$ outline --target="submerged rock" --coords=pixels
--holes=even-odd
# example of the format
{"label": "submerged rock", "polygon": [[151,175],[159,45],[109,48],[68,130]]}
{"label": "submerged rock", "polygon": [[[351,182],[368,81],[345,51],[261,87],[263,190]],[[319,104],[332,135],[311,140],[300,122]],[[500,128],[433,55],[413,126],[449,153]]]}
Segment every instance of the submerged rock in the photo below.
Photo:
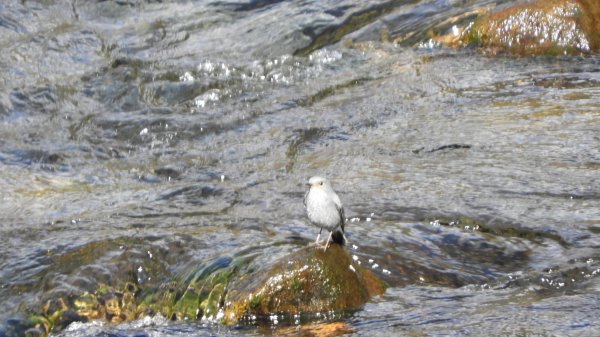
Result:
{"label": "submerged rock", "polygon": [[461,29],[454,27],[450,37],[446,36],[437,38],[438,41],[448,45],[457,46],[473,45],[482,48],[486,52],[494,54],[503,52],[522,56],[576,54],[595,52],[600,51],[600,3],[596,0],[539,0],[534,2],[512,6],[498,11],[479,16],[476,20]]}

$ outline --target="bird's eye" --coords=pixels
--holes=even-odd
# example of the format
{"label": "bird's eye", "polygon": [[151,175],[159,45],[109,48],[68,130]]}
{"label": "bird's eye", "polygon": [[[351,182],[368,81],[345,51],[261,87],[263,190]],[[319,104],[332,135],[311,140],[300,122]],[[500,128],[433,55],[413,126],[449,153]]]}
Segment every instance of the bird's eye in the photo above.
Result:
{"label": "bird's eye", "polygon": [[323,184],[322,180],[319,184],[322,186]]}

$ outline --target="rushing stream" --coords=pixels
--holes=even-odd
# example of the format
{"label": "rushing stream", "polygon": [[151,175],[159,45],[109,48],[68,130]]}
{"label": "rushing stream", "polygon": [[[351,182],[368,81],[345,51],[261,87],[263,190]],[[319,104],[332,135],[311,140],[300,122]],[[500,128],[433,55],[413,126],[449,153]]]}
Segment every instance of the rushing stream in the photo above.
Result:
{"label": "rushing stream", "polygon": [[[220,1],[5,1],[0,7],[0,325],[60,294],[75,293],[135,276],[140,285],[166,280],[192,264],[251,251],[269,261],[315,240],[318,229],[309,224],[302,202],[308,176],[328,176],[346,207],[348,250],[392,286],[357,312],[322,317],[323,321],[344,321],[356,335],[382,336],[399,335],[600,335],[600,60],[599,56],[543,58],[487,57],[472,49],[452,50],[425,43],[428,28],[476,8],[515,1]],[[126,323],[75,323],[58,334],[65,336],[104,335],[270,335],[279,325],[227,327],[209,322],[172,322],[157,316]],[[414,37],[401,44],[388,43],[384,33]]]}

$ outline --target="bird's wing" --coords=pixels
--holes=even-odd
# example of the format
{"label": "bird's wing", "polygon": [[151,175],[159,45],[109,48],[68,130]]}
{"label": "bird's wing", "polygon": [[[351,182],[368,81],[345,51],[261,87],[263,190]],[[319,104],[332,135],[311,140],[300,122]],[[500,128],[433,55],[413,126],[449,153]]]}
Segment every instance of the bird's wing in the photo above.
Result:
{"label": "bird's wing", "polygon": [[344,233],[345,221],[345,217],[344,210],[342,205],[337,205],[336,203],[336,208],[340,216],[340,225],[342,232],[343,233]]}
{"label": "bird's wing", "polygon": [[345,220],[345,216],[344,212],[343,205],[338,195],[334,192],[333,192],[331,196],[340,217],[340,226],[342,230],[342,234],[344,232]]}
{"label": "bird's wing", "polygon": [[310,187],[305,194],[304,197],[303,201],[305,208],[307,205],[307,198],[310,191]]}

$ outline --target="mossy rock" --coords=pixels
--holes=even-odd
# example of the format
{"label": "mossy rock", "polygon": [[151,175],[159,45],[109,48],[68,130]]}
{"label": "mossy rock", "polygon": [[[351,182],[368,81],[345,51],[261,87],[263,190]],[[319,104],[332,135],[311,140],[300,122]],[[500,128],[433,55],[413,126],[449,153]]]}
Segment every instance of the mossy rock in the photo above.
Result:
{"label": "mossy rock", "polygon": [[[222,257],[200,267],[192,267],[172,280],[142,290],[136,283],[126,282],[120,288],[100,283],[95,291],[78,294],[61,294],[45,300],[39,311],[31,313],[27,319],[18,319],[8,325],[10,329],[1,332],[8,336],[19,336],[28,333],[41,336],[58,331],[75,321],[103,320],[114,323],[129,321],[148,315],[160,314],[170,319],[179,320],[201,319],[218,323],[235,324],[249,317],[268,317],[275,315],[282,317],[318,317],[319,313],[343,312],[358,309],[373,296],[383,294],[386,286],[375,274],[355,263],[344,247],[334,244],[325,251],[313,246],[303,248],[272,263],[262,265],[265,261],[257,258],[257,253],[234,258]],[[313,320],[308,318],[303,323]]]}
{"label": "mossy rock", "polygon": [[387,286],[371,272],[355,263],[343,247],[334,244],[325,251],[314,247],[306,247],[283,258],[273,265],[234,281],[230,284],[223,311],[223,322],[231,324],[248,317],[264,317],[275,314],[291,316],[350,310],[359,308],[375,295],[382,295]]}

